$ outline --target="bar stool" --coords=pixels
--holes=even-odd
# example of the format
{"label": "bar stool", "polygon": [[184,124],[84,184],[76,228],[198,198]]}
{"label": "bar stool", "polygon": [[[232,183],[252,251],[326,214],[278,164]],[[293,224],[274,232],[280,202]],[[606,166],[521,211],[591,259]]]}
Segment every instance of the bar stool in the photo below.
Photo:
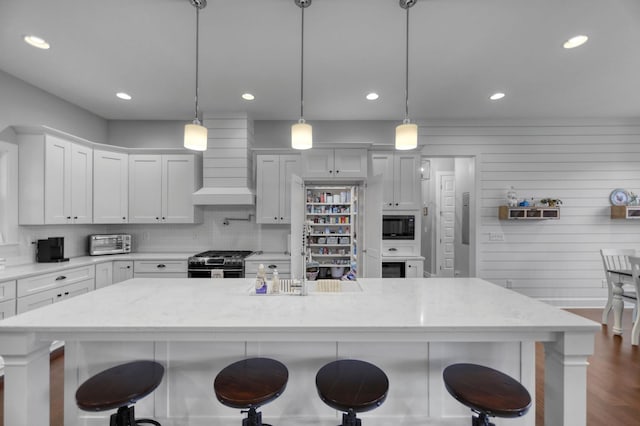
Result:
{"label": "bar stool", "polygon": [[472,416],[472,426],[496,426],[489,421],[489,417],[516,418],[522,416],[528,412],[532,401],[529,392],[517,381],[503,373],[488,367],[474,364],[462,363],[448,366],[443,372],[443,378],[447,391],[456,399],[479,416]]}
{"label": "bar stool", "polygon": [[361,426],[361,420],[356,417],[356,413],[369,411],[381,405],[387,397],[389,382],[385,373],[375,365],[361,360],[346,359],[331,362],[322,367],[316,375],[316,385],[319,396],[326,404],[335,409],[343,412],[342,417],[342,426]]}
{"label": "bar stool", "polygon": [[159,363],[152,361],[134,361],[107,369],[93,376],[87,380],[76,390],[76,403],[81,410],[95,412],[116,409],[118,411],[110,416],[110,426],[133,426],[146,423],[161,426],[159,422],[149,419],[135,419],[134,403],[153,392],[161,382],[164,374],[164,367]]}
{"label": "bar stool", "polygon": [[262,423],[262,413],[257,411],[257,408],[278,398],[285,389],[288,381],[288,369],[278,361],[267,358],[249,358],[231,364],[223,369],[216,377],[214,381],[214,389],[217,399],[223,404],[229,407],[241,409],[241,413],[247,413],[247,417],[242,420],[242,426],[257,426],[268,425]]}

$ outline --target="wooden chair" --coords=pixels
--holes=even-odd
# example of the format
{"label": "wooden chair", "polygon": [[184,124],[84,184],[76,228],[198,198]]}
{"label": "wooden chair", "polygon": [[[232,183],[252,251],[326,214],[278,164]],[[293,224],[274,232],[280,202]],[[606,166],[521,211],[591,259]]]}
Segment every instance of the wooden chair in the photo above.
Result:
{"label": "wooden chair", "polygon": [[[613,334],[622,334],[622,315],[625,299],[631,301],[637,306],[637,294],[633,287],[633,281],[630,275],[619,274],[611,271],[625,271],[630,272],[631,268],[628,257],[636,255],[636,251],[632,249],[600,249],[608,290],[608,297],[602,315],[602,324],[607,324],[609,312],[614,310],[614,319]],[[633,316],[634,324],[637,314],[637,309],[634,308]]]}
{"label": "wooden chair", "polygon": [[[640,257],[630,256],[629,261],[631,268],[632,277],[634,282],[635,294],[640,296]],[[632,345],[639,345],[639,339],[640,329],[639,325],[640,321],[637,321],[637,317],[638,316],[634,317],[634,322],[631,334],[631,341]],[[634,313],[640,312],[640,301],[636,296],[635,301]]]}

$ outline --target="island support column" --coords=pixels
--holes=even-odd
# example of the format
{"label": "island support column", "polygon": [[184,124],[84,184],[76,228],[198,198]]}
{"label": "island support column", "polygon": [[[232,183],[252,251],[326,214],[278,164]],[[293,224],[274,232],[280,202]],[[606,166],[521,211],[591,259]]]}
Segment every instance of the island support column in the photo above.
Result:
{"label": "island support column", "polygon": [[4,360],[4,390],[4,424],[14,426],[50,425],[50,342],[35,342],[35,335],[28,335],[3,336],[0,347]]}
{"label": "island support column", "polygon": [[558,338],[554,341],[544,343],[545,354],[544,391],[544,411],[545,425],[582,426],[586,426],[587,408],[587,375],[588,357],[594,353],[594,333],[586,333],[558,333]]}

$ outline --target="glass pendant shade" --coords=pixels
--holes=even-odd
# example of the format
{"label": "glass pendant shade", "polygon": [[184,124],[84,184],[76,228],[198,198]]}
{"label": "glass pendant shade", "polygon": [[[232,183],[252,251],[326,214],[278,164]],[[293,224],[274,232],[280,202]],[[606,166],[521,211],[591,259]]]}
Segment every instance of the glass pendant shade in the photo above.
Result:
{"label": "glass pendant shade", "polygon": [[312,148],[312,126],[308,124],[303,121],[294,124],[291,128],[291,134],[292,148],[300,150],[304,150]]}
{"label": "glass pendant shade", "polygon": [[418,132],[418,126],[415,124],[406,122],[402,124],[397,126],[396,129],[395,148],[398,150],[409,150],[417,148]]}
{"label": "glass pendant shade", "polygon": [[184,137],[184,147],[188,149],[199,151],[206,151],[208,143],[207,140],[207,128],[201,125],[198,120],[194,120],[194,122],[190,124],[185,124]]}

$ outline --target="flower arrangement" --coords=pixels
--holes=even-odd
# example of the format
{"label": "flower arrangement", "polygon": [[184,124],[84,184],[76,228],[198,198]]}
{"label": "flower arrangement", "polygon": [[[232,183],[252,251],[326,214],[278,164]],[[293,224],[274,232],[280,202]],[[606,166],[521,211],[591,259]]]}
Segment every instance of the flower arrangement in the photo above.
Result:
{"label": "flower arrangement", "polygon": [[540,200],[540,202],[549,206],[550,207],[554,207],[562,205],[562,200],[558,199],[548,198],[544,198]]}

